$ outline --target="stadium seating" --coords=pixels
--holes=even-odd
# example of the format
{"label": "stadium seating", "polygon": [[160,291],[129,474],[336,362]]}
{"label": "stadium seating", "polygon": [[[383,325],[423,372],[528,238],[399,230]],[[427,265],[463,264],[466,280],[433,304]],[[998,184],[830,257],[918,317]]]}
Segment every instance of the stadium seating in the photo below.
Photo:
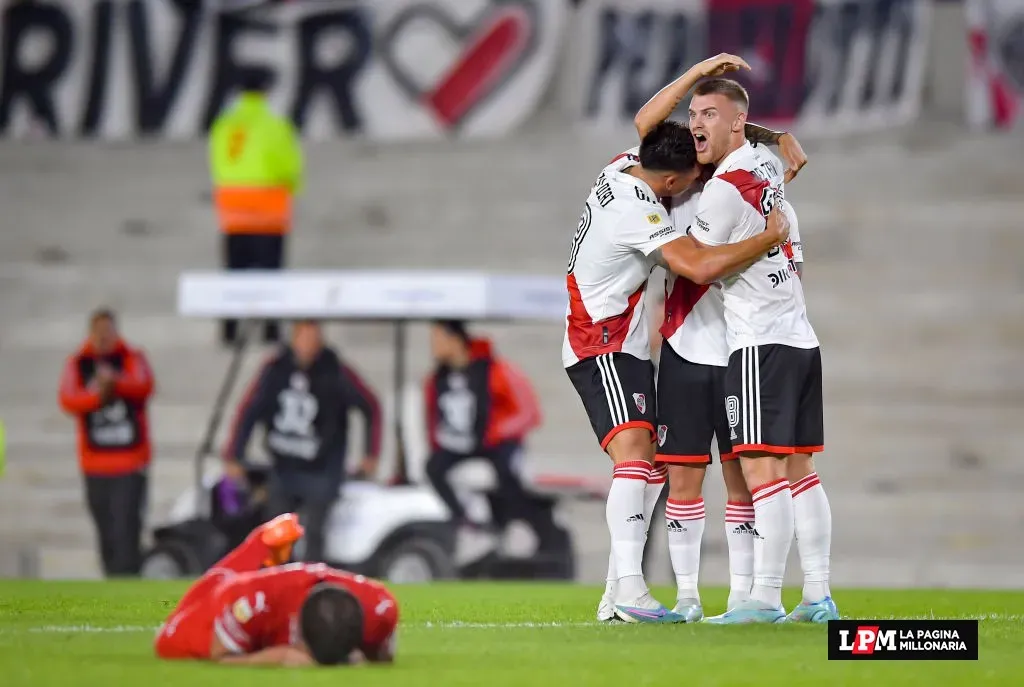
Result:
{"label": "stadium seating", "polygon": [[[788,192],[799,214],[807,261],[804,284],[825,360],[828,452],[818,464],[832,502],[835,526],[834,577],[837,584],[1019,586],[1024,548],[1005,545],[1020,538],[1024,468],[1017,452],[1024,443],[1024,271],[1024,182],[1019,172],[1024,139],[971,137],[950,126],[809,147],[812,162]],[[157,375],[158,393],[151,412],[157,449],[152,482],[152,519],[157,520],[191,477],[191,461],[228,356],[216,346],[213,323],[180,320],[174,313],[175,280],[180,269],[216,266],[219,248],[209,205],[202,145],[25,143],[0,145],[0,206],[5,214],[0,240],[0,414],[9,428],[8,473],[0,485],[0,547],[0,575],[96,576],[97,566],[74,458],[74,426],[55,405],[62,360],[82,338],[87,311],[102,303],[118,310],[127,338],[146,349]],[[468,145],[403,145],[390,148],[340,142],[310,148],[308,178],[288,261],[305,267],[462,267],[561,274],[582,200],[601,163],[630,141],[604,140],[542,121],[514,140]],[[546,469],[599,475],[608,469],[559,362],[560,327],[494,326],[495,341],[534,379],[547,419],[532,443],[534,461],[544,460]],[[385,398],[390,384],[390,331],[379,325],[332,327],[331,338]],[[581,505],[570,515],[580,534],[581,570],[588,581],[603,579],[607,543],[602,511]],[[707,578],[722,581],[726,572],[720,489],[713,478],[705,559]],[[412,372],[418,376],[428,369],[425,329],[414,329]]]}

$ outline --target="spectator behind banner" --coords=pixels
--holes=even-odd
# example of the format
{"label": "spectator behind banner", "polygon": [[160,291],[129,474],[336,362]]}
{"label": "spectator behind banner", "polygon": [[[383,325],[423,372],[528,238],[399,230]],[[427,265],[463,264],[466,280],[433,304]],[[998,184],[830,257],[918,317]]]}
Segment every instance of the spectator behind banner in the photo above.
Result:
{"label": "spectator behind banner", "polygon": [[298,510],[306,531],[306,561],[324,561],[324,527],[331,508],[338,497],[345,475],[350,410],[356,408],[365,418],[367,448],[359,470],[363,476],[372,477],[377,470],[382,430],[379,404],[375,395],[355,372],[341,360],[335,351],[324,345],[320,324],[313,321],[300,321],[293,325],[291,344],[271,356],[250,386],[238,411],[226,452],[228,476],[237,483],[244,484],[246,471],[245,456],[250,437],[258,424],[265,430],[264,444],[273,461],[269,484],[269,509],[276,515]]}
{"label": "spectator behind banner", "polygon": [[469,521],[465,510],[448,481],[448,473],[455,465],[472,458],[486,458],[495,469],[498,493],[511,519],[520,518],[530,524],[539,537],[544,537],[550,526],[550,519],[535,503],[522,484],[518,469],[525,436],[541,424],[542,418],[538,402],[528,379],[508,362],[495,357],[489,341],[470,337],[462,321],[441,321],[434,324],[431,331],[432,350],[437,367],[426,383],[425,392],[431,453],[426,466],[427,477],[448,507],[457,526],[478,529],[484,524]]}
{"label": "spectator behind banner", "polygon": [[147,470],[152,454],[148,428],[147,403],[154,389],[153,375],[143,353],[128,346],[118,335],[114,313],[102,308],[90,317],[88,337],[77,352],[68,358],[60,381],[59,401],[63,410],[77,418],[79,463],[84,477],[88,508],[97,530],[103,569],[106,577],[137,575],[141,565],[141,535],[147,488]]}
{"label": "spectator behind banner", "polygon": [[[223,238],[223,258],[226,269],[280,269],[284,263],[285,239],[291,229],[293,196],[300,190],[303,162],[299,139],[291,123],[271,110],[265,94],[269,79],[257,72],[247,72],[239,98],[213,122],[209,140],[209,158],[217,218]],[[227,320],[222,324],[223,343],[232,343],[237,335],[237,321]],[[278,322],[267,321],[263,340],[277,342],[280,336]]]}

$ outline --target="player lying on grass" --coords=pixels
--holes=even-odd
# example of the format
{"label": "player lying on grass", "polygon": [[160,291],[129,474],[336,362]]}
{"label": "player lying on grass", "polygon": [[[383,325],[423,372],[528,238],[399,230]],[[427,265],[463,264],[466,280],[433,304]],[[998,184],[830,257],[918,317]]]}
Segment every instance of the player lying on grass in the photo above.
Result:
{"label": "player lying on grass", "polygon": [[285,514],[255,529],[242,544],[224,557],[191,586],[159,631],[154,647],[159,658],[205,660],[230,664],[300,666],[316,664],[333,665],[367,661],[391,662],[398,619],[397,600],[381,583],[319,564],[298,563],[285,565],[295,542],[304,534],[295,514]]}

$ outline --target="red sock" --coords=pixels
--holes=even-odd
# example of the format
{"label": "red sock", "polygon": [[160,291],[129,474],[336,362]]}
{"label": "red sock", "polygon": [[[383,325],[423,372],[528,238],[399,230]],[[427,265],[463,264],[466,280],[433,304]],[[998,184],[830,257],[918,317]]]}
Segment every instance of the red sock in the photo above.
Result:
{"label": "red sock", "polygon": [[252,533],[237,547],[226,555],[211,567],[211,571],[220,568],[236,573],[260,570],[263,566],[264,562],[272,557],[272,551],[261,539],[262,530],[258,529]]}
{"label": "red sock", "polygon": [[271,556],[271,551],[263,542],[260,536],[260,531],[256,529],[247,539],[217,562],[189,588],[176,607],[176,611],[184,609],[211,593],[213,589],[225,579],[237,573],[257,571],[263,567],[263,562]]}

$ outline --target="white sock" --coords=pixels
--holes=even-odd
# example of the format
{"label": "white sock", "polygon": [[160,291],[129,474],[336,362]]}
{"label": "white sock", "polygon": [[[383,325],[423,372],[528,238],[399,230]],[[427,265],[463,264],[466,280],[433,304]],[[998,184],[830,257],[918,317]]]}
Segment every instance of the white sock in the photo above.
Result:
{"label": "white sock", "polygon": [[608,570],[606,576],[606,585],[604,595],[614,598],[618,579],[615,562],[615,556],[614,549],[611,549],[609,555]]}
{"label": "white sock", "polygon": [[[667,478],[667,468],[664,464],[653,468],[644,491],[644,519],[647,529],[645,536],[649,536],[653,513]],[[614,597],[618,578],[616,569],[614,552],[610,552],[609,556],[608,569],[606,576],[606,585],[604,595]]]}
{"label": "white sock", "polygon": [[677,599],[699,599],[698,580],[700,563],[701,543],[706,521],[704,502],[702,498],[694,500],[674,500],[670,498],[667,502],[665,513],[669,551],[677,585]]}
{"label": "white sock", "polygon": [[662,492],[667,479],[667,466],[663,464],[653,467],[644,492],[644,511],[645,521],[649,533],[652,523],[652,517],[658,500]]}
{"label": "white sock", "polygon": [[786,562],[794,534],[793,501],[788,480],[778,479],[752,489],[753,503],[755,515],[754,554],[754,577],[750,598],[774,608],[782,608],[781,595]]}
{"label": "white sock", "polygon": [[642,560],[647,528],[644,516],[644,494],[651,471],[651,465],[644,460],[622,462],[615,466],[606,506],[606,518],[610,534],[612,551],[618,583],[616,597],[629,603],[648,591],[642,575]]}
{"label": "white sock", "polygon": [[830,596],[829,581],[832,520],[829,501],[816,473],[812,473],[792,485],[795,530],[797,545],[804,577],[803,600],[811,604]]}
{"label": "white sock", "polygon": [[752,503],[728,501],[726,505],[725,526],[728,549],[730,577],[730,589],[728,605],[730,609],[737,604],[748,600],[753,580],[754,562],[754,508]]}

